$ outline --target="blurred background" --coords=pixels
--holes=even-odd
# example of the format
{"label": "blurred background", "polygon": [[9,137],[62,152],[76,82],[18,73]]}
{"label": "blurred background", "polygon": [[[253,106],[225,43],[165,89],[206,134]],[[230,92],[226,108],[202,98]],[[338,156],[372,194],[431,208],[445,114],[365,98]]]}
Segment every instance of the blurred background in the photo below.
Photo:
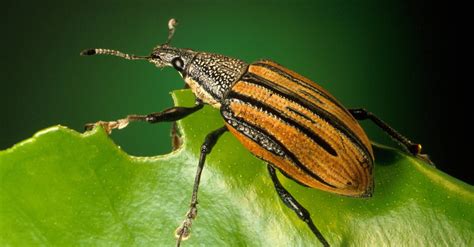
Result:
{"label": "blurred background", "polygon": [[[263,58],[271,59],[315,81],[330,91],[347,107],[365,107],[376,114],[412,140],[423,144],[424,149],[441,170],[473,185],[472,161],[468,155],[472,146],[466,142],[472,140],[472,132],[467,124],[470,111],[467,107],[467,71],[468,64],[461,60],[471,49],[467,42],[468,24],[462,6],[450,6],[420,1],[189,1],[21,1],[3,4],[1,45],[2,49],[2,78],[0,96],[0,149],[5,149],[47,127],[58,124],[82,131],[84,123],[100,120],[114,120],[131,113],[144,114],[159,111],[173,105],[169,92],[183,87],[183,81],[173,69],[156,69],[153,65],[140,61],[128,61],[111,57],[80,57],[79,52],[86,48],[109,48],[140,55],[148,55],[154,46],[167,40],[167,20],[173,16],[179,23],[172,45],[227,55],[250,62]],[[137,123],[122,131],[115,131],[112,137],[124,150],[133,155],[154,155],[168,153],[171,149],[168,123],[153,125]],[[371,138],[375,142],[396,146],[389,138],[371,123],[362,123]]]}

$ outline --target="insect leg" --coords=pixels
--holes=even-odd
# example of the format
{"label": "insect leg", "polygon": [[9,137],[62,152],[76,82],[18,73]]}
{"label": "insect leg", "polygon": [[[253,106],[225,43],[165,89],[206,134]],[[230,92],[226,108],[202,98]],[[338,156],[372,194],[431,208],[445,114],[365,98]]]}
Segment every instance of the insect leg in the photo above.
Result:
{"label": "insect leg", "polygon": [[269,174],[274,184],[276,191],[280,198],[286,206],[294,211],[298,216],[302,220],[306,223],[314,234],[323,245],[323,246],[327,247],[330,245],[314,224],[309,213],[281,184],[276,174],[275,167],[274,169],[272,165],[268,164],[267,166]]}
{"label": "insect leg", "polygon": [[400,144],[409,152],[414,155],[426,161],[431,164],[433,164],[427,155],[421,153],[422,149],[422,145],[414,142],[410,140],[398,132],[382,120],[372,113],[362,108],[356,109],[348,109],[351,114],[358,120],[365,120],[369,119]]}
{"label": "insect leg", "polygon": [[186,218],[183,222],[180,227],[177,228],[175,232],[177,239],[176,246],[179,247],[181,242],[189,237],[191,228],[192,222],[197,216],[197,206],[198,202],[197,197],[201,175],[206,157],[211,151],[214,146],[221,135],[228,130],[226,126],[224,126],[215,130],[207,135],[204,142],[201,147],[201,151],[198,166],[195,177],[192,195],[190,206],[190,208],[186,215]]}
{"label": "insect leg", "polygon": [[162,112],[158,112],[145,115],[129,115],[122,119],[114,121],[101,121],[94,123],[89,123],[85,125],[85,130],[91,130],[95,125],[100,125],[110,134],[113,129],[121,129],[126,127],[130,122],[137,121],[142,121],[150,123],[165,122],[170,122],[175,121],[181,119],[202,108],[203,104],[199,102],[195,106],[191,107],[173,107],[166,109]]}

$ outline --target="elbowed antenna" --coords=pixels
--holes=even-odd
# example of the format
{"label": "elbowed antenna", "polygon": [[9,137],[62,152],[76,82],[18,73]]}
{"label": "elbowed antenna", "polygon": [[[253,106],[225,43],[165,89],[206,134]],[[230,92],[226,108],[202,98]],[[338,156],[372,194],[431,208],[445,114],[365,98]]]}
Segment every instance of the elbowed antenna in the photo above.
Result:
{"label": "elbowed antenna", "polygon": [[127,54],[116,50],[106,49],[97,48],[95,49],[89,49],[83,50],[80,54],[80,55],[85,56],[89,56],[98,54],[101,55],[111,55],[121,57],[128,60],[148,60],[152,58],[149,56],[139,56]]}
{"label": "elbowed antenna", "polygon": [[[127,54],[116,50],[106,49],[96,48],[94,49],[89,49],[83,50],[80,54],[80,55],[85,56],[89,56],[98,54],[101,55],[111,55],[121,57],[128,60],[148,60],[152,59],[152,56],[139,56]],[[171,41],[174,35],[176,28],[178,24],[177,20],[173,18],[171,18],[168,22],[168,36],[167,41],[163,44],[160,46],[167,47],[168,45]]]}
{"label": "elbowed antenna", "polygon": [[171,40],[174,35],[176,28],[177,24],[178,26],[178,21],[176,19],[172,18],[168,21],[168,36],[167,40],[163,45],[163,46],[167,46],[171,41]]}

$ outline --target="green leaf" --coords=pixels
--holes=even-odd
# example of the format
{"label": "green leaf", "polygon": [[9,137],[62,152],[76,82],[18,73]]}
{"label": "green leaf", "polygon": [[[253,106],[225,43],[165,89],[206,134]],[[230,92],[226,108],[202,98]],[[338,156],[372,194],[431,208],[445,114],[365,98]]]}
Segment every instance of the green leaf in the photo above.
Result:
{"label": "green leaf", "polygon": [[[55,126],[39,132],[33,137],[9,149],[0,152],[0,246],[173,246],[175,241],[174,230],[180,225],[188,208],[200,146],[206,134],[224,124],[216,109],[206,108],[177,123],[184,141],[182,147],[170,154],[152,157],[132,157],[123,152],[100,128],[81,134],[62,126]],[[363,199],[344,197],[300,186],[280,175],[284,185],[310,212],[317,226],[333,246],[424,246],[431,245],[454,246],[474,246],[474,188],[414,158],[396,150],[375,145],[375,192],[373,198]],[[294,213],[283,205],[275,192],[264,163],[250,154],[230,133],[225,133],[208,157],[202,179],[199,195],[199,214],[193,225],[191,238],[183,243],[184,246],[307,246],[318,242],[305,224],[298,219]],[[195,100],[189,91],[183,90],[172,93],[177,105],[192,105]]]}

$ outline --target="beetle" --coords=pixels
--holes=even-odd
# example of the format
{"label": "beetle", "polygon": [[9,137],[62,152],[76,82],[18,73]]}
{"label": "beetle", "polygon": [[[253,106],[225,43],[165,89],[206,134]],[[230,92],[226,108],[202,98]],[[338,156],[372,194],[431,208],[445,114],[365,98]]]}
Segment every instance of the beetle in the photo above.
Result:
{"label": "beetle", "polygon": [[229,131],[254,155],[267,162],[267,169],[278,195],[285,205],[294,211],[309,227],[319,241],[325,246],[329,246],[328,242],[314,224],[309,213],[281,184],[276,174],[276,169],[289,178],[305,186],[341,195],[353,197],[371,197],[374,189],[373,167],[374,163],[374,153],[369,139],[357,120],[371,120],[403,147],[408,152],[415,156],[430,162],[428,156],[421,153],[421,145],[413,142],[399,133],[366,109],[347,109],[327,91],[314,82],[283,66],[268,60],[262,60],[248,64],[241,60],[221,55],[173,47],[169,45],[175,31],[177,23],[175,19],[168,21],[168,38],[165,43],[155,47],[150,56],[136,56],[109,49],[89,49],[82,51],[80,55],[111,55],[130,60],[147,60],[159,68],[172,67],[177,70],[196,97],[196,104],[192,107],[173,107],[160,112],[143,115],[130,115],[115,121],[100,121],[86,125],[86,130],[100,124],[109,134],[114,129],[123,129],[132,121],[142,121],[153,123],[179,120],[201,109],[206,104],[219,109],[226,125],[217,129],[207,135],[201,148],[189,210],[184,221],[176,230],[177,246],[190,235],[191,225],[197,214],[197,197],[201,174],[206,158],[219,138],[224,132]]}

